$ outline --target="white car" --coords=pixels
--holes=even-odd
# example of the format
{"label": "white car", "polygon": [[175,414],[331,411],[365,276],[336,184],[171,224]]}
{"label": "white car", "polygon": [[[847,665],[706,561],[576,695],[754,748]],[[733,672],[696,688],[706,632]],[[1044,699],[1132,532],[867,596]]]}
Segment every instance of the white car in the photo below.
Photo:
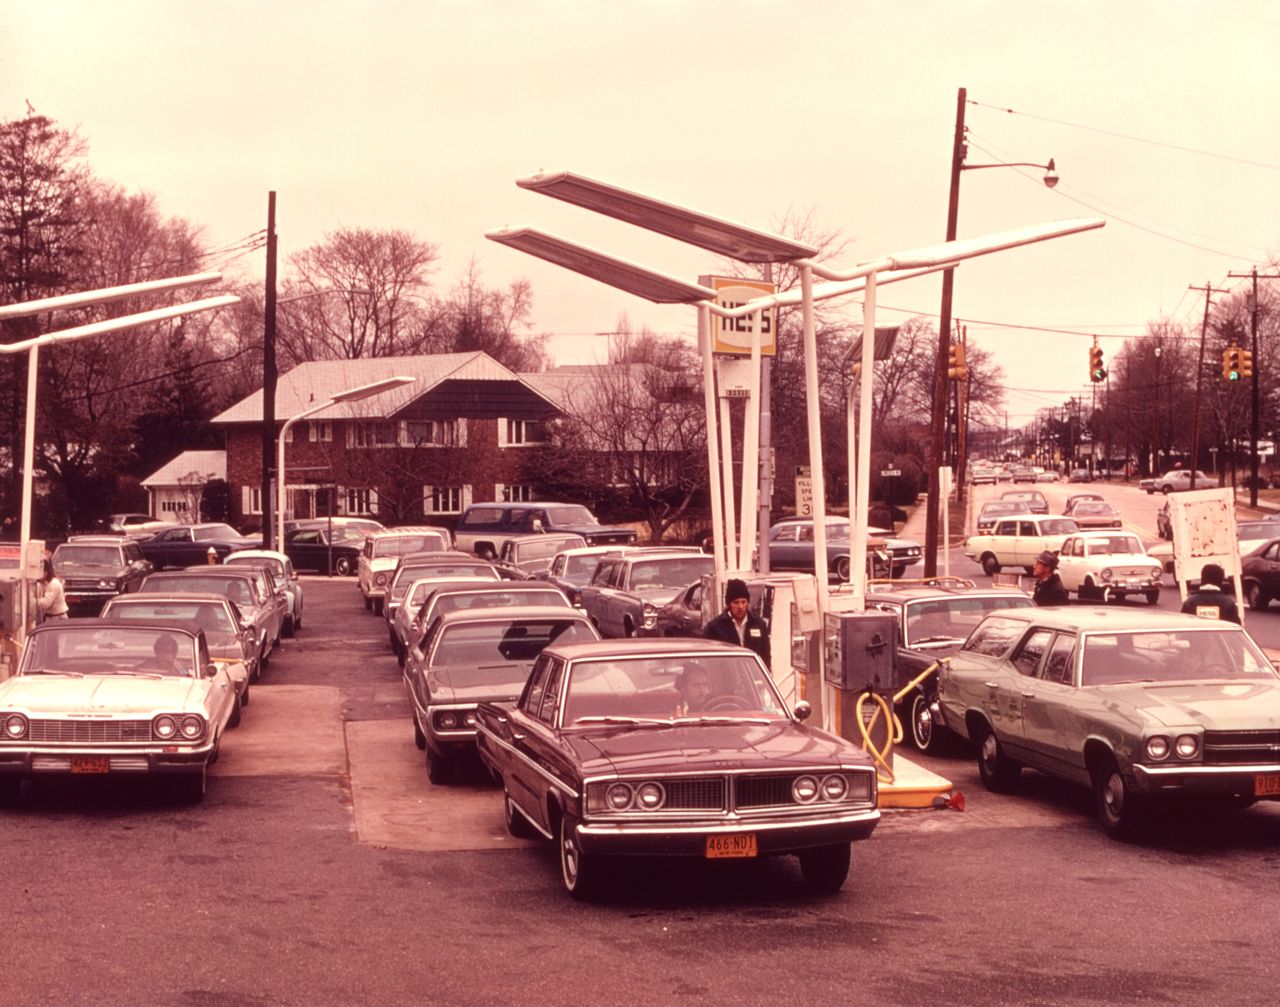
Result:
{"label": "white car", "polygon": [[303,616],[303,586],[290,558],[282,552],[271,550],[241,550],[230,554],[222,561],[227,566],[265,564],[271,569],[278,585],[283,588],[288,598],[283,634],[288,637],[302,628]]}
{"label": "white car", "polygon": [[372,533],[366,539],[358,562],[357,581],[366,609],[381,615],[384,592],[401,557],[408,554],[431,551],[449,551],[452,547],[452,538],[447,529],[429,526],[399,528]]}
{"label": "white car", "polygon": [[1076,593],[1081,600],[1114,600],[1132,594],[1143,594],[1151,605],[1158,603],[1163,572],[1161,562],[1147,554],[1139,538],[1135,534],[1118,531],[1083,531],[1066,538],[1059,552],[1058,574],[1065,588]]}
{"label": "white car", "polygon": [[[1158,491],[1167,494],[1191,489],[1191,470],[1179,469],[1167,472],[1157,478],[1140,480],[1139,486],[1151,495]],[[1212,489],[1220,487],[1219,481],[1198,470],[1195,474],[1195,489]]]}
{"label": "white car", "polygon": [[205,794],[207,766],[217,753],[225,729],[239,723],[240,703],[226,669],[211,660],[203,633],[183,628],[93,619],[49,621],[31,633],[16,675],[0,684],[0,804],[17,801],[23,779],[44,776],[144,775],[173,782],[184,799],[198,802]]}
{"label": "white car", "polygon": [[963,554],[979,563],[986,574],[993,575],[1006,566],[1023,567],[1030,573],[1036,556],[1045,549],[1056,553],[1068,536],[1078,531],[1077,525],[1071,519],[1059,516],[1035,514],[1025,514],[998,519],[990,533],[971,536],[966,542]]}

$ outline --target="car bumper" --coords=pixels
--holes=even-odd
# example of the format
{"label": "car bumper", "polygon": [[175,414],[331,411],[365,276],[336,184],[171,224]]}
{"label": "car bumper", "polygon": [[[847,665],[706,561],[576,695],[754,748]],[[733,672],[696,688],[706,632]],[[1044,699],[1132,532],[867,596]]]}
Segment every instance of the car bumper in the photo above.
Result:
{"label": "car bumper", "polygon": [[583,852],[590,854],[638,856],[705,856],[707,837],[755,834],[759,854],[785,853],[802,849],[868,839],[878,823],[881,814],[876,808],[857,808],[806,819],[746,819],[651,822],[588,822],[577,824],[576,833]]}
{"label": "car bumper", "polygon": [[[45,747],[0,751],[0,776],[81,775],[109,775],[124,774],[157,775],[198,772],[207,765],[213,749],[212,742],[197,748],[166,752],[155,746],[142,749],[129,749],[104,746],[80,748],[73,750]],[[106,759],[106,771],[73,771],[71,761],[73,756]]]}
{"label": "car bumper", "polygon": [[118,596],[122,592],[114,589],[79,589],[75,590],[67,590],[64,595],[64,599],[68,607],[83,611],[88,610],[100,611],[106,602]]}
{"label": "car bumper", "polygon": [[1244,794],[1280,800],[1280,794],[1257,794],[1258,777],[1271,777],[1280,783],[1280,764],[1264,764],[1221,766],[1163,766],[1157,767],[1135,764],[1133,768],[1135,790],[1143,795],[1228,796]]}

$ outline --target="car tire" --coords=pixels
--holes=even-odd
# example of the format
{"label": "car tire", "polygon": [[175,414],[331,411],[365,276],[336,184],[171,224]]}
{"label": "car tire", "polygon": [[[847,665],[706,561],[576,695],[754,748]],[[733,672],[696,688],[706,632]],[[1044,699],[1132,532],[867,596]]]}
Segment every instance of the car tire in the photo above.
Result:
{"label": "car tire", "polygon": [[589,899],[599,891],[602,867],[597,859],[583,852],[577,840],[573,821],[566,815],[562,815],[559,822],[558,841],[562,881],[569,894],[576,899]]}
{"label": "car tire", "polygon": [[988,790],[998,793],[1007,793],[1015,789],[1021,772],[1021,765],[1007,756],[1002,745],[990,727],[986,727],[977,741],[978,765],[981,778],[984,785]]}
{"label": "car tire", "polygon": [[1149,605],[1157,605],[1160,599],[1160,591],[1156,589],[1145,591],[1146,599]]}
{"label": "car tire", "polygon": [[929,698],[924,692],[917,690],[912,697],[910,709],[910,741],[917,750],[923,753],[937,750],[939,746],[937,727],[929,707]]}
{"label": "car tire", "polygon": [[182,803],[195,804],[202,802],[206,794],[207,788],[207,766],[202,766],[197,772],[180,774],[171,781],[174,797]]}
{"label": "car tire", "polygon": [[1169,495],[1173,490],[1171,485],[1167,484],[1161,487],[1161,492],[1166,495]]}
{"label": "car tire", "polygon": [[258,662],[260,671],[266,667],[270,662],[270,656],[271,646],[265,642],[259,654],[259,662]]}
{"label": "car tire", "polygon": [[235,728],[240,726],[242,718],[242,703],[238,696],[233,705],[233,711],[227,723],[228,728]]}
{"label": "car tire", "polygon": [[1100,823],[1108,836],[1118,839],[1132,837],[1141,815],[1140,799],[1130,789],[1113,758],[1108,757],[1104,763],[1094,770],[1094,787],[1095,805]]}
{"label": "car tire", "polygon": [[22,777],[6,775],[0,777],[0,807],[11,807],[18,803],[20,797]]}
{"label": "car tire", "polygon": [[521,839],[533,839],[538,838],[538,833],[504,788],[504,815],[508,831],[511,836]]}
{"label": "car tire", "polygon": [[383,600],[380,598],[375,598],[372,602],[373,614],[381,616],[383,612]]}
{"label": "car tire", "polygon": [[837,579],[841,583],[849,583],[851,574],[851,559],[847,556],[841,556],[836,559],[833,565],[833,571]]}
{"label": "car tire", "polygon": [[1269,607],[1270,599],[1257,581],[1252,581],[1247,584],[1245,590],[1246,600],[1251,610],[1264,611]]}
{"label": "car tire", "polygon": [[989,576],[993,576],[999,572],[1001,568],[999,561],[993,554],[988,553],[981,556],[981,565],[985,574]]}
{"label": "car tire", "polygon": [[340,576],[350,576],[353,572],[354,566],[352,560],[348,557],[343,556],[337,558],[334,562],[334,572]]}
{"label": "car tire", "polygon": [[416,711],[411,714],[413,725],[415,746],[421,751],[425,751],[427,747],[427,739],[419,723]]}
{"label": "car tire", "polygon": [[452,760],[434,755],[428,747],[426,754],[426,764],[429,781],[434,785],[446,785],[452,782],[454,775],[454,764]]}
{"label": "car tire", "polygon": [[848,875],[851,862],[851,843],[845,842],[798,851],[798,857],[806,888],[815,893],[833,894],[841,889]]}

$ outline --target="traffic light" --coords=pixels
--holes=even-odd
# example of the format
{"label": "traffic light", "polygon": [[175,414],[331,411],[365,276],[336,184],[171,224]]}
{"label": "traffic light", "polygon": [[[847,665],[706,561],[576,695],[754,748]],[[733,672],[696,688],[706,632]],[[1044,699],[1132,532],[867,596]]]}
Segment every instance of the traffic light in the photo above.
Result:
{"label": "traffic light", "polygon": [[1223,379],[1229,382],[1238,382],[1241,378],[1241,351],[1239,347],[1232,345],[1223,350]]}
{"label": "traffic light", "polygon": [[1244,379],[1253,377],[1253,356],[1252,351],[1241,349],[1239,353],[1240,377]]}
{"label": "traffic light", "polygon": [[964,380],[967,376],[967,367],[965,357],[964,343],[956,343],[951,345],[947,375],[948,379],[955,380]]}
{"label": "traffic light", "polygon": [[1106,380],[1108,373],[1104,365],[1103,358],[1103,351],[1100,346],[1095,345],[1090,348],[1090,363],[1089,374],[1091,382],[1101,382]]}

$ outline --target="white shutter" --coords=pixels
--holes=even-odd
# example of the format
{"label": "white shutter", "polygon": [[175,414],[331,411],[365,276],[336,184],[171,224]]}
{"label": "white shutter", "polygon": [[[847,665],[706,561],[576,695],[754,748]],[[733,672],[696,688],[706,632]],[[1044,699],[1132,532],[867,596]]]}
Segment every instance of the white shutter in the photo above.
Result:
{"label": "white shutter", "polygon": [[454,421],[456,433],[456,445],[460,447],[467,447],[468,425],[467,419],[459,418]]}
{"label": "white shutter", "polygon": [[494,498],[495,502],[504,502],[504,495],[506,488],[504,483],[495,483],[494,490]]}
{"label": "white shutter", "polygon": [[336,494],[335,507],[336,515],[346,515],[347,511],[346,502],[347,504],[346,488],[342,486],[336,486]]}
{"label": "white shutter", "polygon": [[497,421],[498,425],[498,447],[507,447],[507,418],[499,417]]}
{"label": "white shutter", "polygon": [[368,509],[370,514],[376,516],[379,512],[379,498],[376,490],[370,489],[368,492]]}
{"label": "white shutter", "polygon": [[466,484],[462,486],[461,501],[461,509],[464,510],[472,504],[472,488],[471,484]]}
{"label": "white shutter", "polygon": [[423,485],[422,509],[425,516],[434,513],[432,497],[433,495],[433,487],[430,485]]}
{"label": "white shutter", "polygon": [[354,448],[356,443],[355,430],[356,422],[352,421],[344,424],[345,442],[348,449]]}
{"label": "white shutter", "polygon": [[241,511],[242,517],[251,513],[251,488],[246,485],[242,487],[242,500]]}

